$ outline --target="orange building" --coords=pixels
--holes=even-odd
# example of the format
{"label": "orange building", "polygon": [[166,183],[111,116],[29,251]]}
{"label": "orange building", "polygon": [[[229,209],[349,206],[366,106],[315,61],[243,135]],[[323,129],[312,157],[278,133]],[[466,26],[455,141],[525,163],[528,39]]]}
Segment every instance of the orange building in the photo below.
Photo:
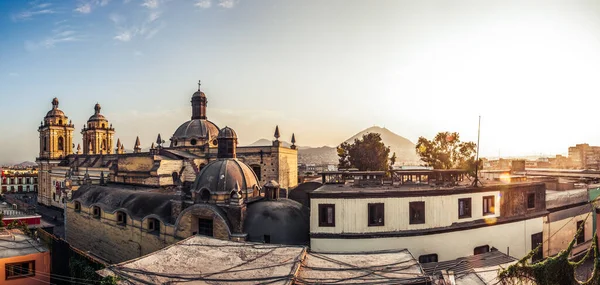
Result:
{"label": "orange building", "polygon": [[0,230],[0,260],[0,284],[7,285],[35,285],[50,284],[51,259],[49,250],[33,239],[25,235],[20,230]]}

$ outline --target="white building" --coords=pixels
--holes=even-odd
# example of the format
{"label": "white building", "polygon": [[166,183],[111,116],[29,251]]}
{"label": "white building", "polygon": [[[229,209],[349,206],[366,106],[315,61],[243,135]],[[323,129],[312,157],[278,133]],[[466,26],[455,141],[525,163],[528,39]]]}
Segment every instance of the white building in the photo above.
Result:
{"label": "white building", "polygon": [[[480,188],[471,187],[459,181],[449,182],[450,178],[463,179],[459,172],[425,171],[398,170],[393,177],[418,177],[412,180],[386,181],[380,172],[362,173],[358,176],[337,173],[322,173],[324,185],[311,193],[311,250],[318,252],[365,252],[406,248],[416,256],[421,263],[449,260],[490,251],[494,249],[511,256],[522,257],[543,241],[544,217],[547,213],[545,206],[545,187],[543,183],[498,183]],[[443,185],[461,185],[448,187],[439,185],[441,181]],[[327,181],[337,181],[337,183],[324,183]],[[340,182],[339,177],[346,178]]]}

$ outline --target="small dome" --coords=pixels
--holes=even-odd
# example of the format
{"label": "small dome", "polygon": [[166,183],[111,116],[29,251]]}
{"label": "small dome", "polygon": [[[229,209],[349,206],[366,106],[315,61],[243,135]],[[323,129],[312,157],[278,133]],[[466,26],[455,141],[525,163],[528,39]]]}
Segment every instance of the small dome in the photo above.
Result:
{"label": "small dome", "polygon": [[57,117],[65,117],[65,115],[63,111],[58,108],[59,104],[59,102],[57,98],[55,96],[52,101],[53,108],[46,114],[46,118]]}
{"label": "small dome", "polygon": [[205,93],[199,90],[197,91],[192,95],[192,100],[195,97],[206,97]]}
{"label": "small dome", "polygon": [[268,235],[270,239],[270,243],[278,244],[297,245],[305,245],[309,243],[309,230],[310,212],[308,208],[295,201],[287,199],[278,199],[280,200],[261,201],[250,203],[247,208],[247,216],[244,222],[244,228],[248,234],[248,240],[252,242],[264,242],[265,236]]}
{"label": "small dome", "polygon": [[199,119],[195,119],[186,122],[179,126],[173,135],[172,140],[177,139],[177,140],[181,139],[196,138],[208,139],[215,136],[219,134],[219,128],[213,123],[211,121]]}
{"label": "small dome", "polygon": [[218,139],[237,139],[237,135],[235,131],[231,128],[226,126],[226,127],[220,130],[218,134]]}
{"label": "small dome", "polygon": [[106,121],[106,119],[101,113],[100,115],[101,107],[99,103],[96,103],[94,107],[95,112],[88,120],[88,122],[101,121]]}
{"label": "small dome", "polygon": [[252,192],[255,187],[260,187],[257,176],[249,166],[242,162],[235,159],[224,159],[211,162],[203,168],[197,177],[192,187],[192,191],[200,191],[207,188],[212,194],[217,193],[228,194],[236,188],[237,183],[241,192]]}

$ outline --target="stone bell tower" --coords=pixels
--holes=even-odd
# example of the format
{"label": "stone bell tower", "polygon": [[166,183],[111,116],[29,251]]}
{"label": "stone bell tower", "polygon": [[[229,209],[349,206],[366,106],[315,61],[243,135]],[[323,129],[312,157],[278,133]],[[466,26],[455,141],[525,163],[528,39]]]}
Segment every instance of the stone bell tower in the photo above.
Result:
{"label": "stone bell tower", "polygon": [[113,147],[113,137],[115,132],[112,126],[104,116],[100,113],[101,107],[98,103],[94,106],[95,113],[89,119],[87,123],[83,128],[81,132],[83,139],[83,150],[84,154],[94,155],[101,154],[112,154],[114,150]]}

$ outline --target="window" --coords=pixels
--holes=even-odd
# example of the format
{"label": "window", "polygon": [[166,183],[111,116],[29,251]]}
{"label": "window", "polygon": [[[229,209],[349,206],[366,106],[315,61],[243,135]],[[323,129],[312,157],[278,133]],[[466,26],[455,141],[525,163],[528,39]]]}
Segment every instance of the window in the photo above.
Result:
{"label": "window", "polygon": [[425,222],[425,202],[420,201],[422,202],[410,202],[409,205],[409,215],[410,213],[409,222],[411,224],[424,224]]}
{"label": "window", "polygon": [[577,224],[577,230],[582,229],[581,234],[577,236],[577,245],[581,244],[585,242],[585,228],[584,221],[578,221]]}
{"label": "window", "polygon": [[383,226],[384,224],[384,204],[382,203],[369,203],[368,206],[368,226]]}
{"label": "window", "polygon": [[271,240],[270,235],[264,235],[264,243],[271,243]]}
{"label": "window", "polygon": [[198,234],[208,236],[213,237],[213,220],[211,219],[199,218],[198,221]]}
{"label": "window", "polygon": [[154,233],[155,234],[159,234],[160,232],[160,222],[156,219],[152,218],[148,218],[147,220],[148,226],[148,232]]}
{"label": "window", "polygon": [[474,253],[472,254],[476,255],[489,252],[490,250],[490,249],[489,245],[484,245],[486,246],[481,246],[474,248]]}
{"label": "window", "polygon": [[35,276],[35,261],[30,261],[26,262],[5,264],[5,280]]}
{"label": "window", "polygon": [[196,139],[192,139],[190,142],[191,145],[196,145],[197,144],[197,140]]}
{"label": "window", "polygon": [[59,151],[63,151],[64,149],[64,142],[62,137],[59,137],[58,140],[58,149]]}
{"label": "window", "polygon": [[430,254],[426,255],[423,255],[419,256],[419,263],[425,263],[438,262],[438,255],[436,254]]}
{"label": "window", "polygon": [[483,213],[484,217],[486,215],[495,214],[495,205],[494,207],[495,201],[495,196],[484,196],[483,199]]}
{"label": "window", "polygon": [[200,193],[200,200],[204,202],[208,202],[210,199],[211,195],[209,190],[205,189],[202,189]]}
{"label": "window", "polygon": [[127,221],[127,217],[126,213],[119,211],[116,213],[117,219],[117,224],[122,226],[126,225]]}
{"label": "window", "polygon": [[319,213],[319,227],[335,227],[335,205],[333,204],[320,204],[318,205]]}
{"label": "window", "polygon": [[[543,233],[539,232],[541,233],[533,234],[531,237],[532,246],[532,250],[537,248],[539,245],[543,243]],[[536,262],[542,260],[543,258],[543,246],[541,246],[535,253],[532,257],[532,262]]]}
{"label": "window", "polygon": [[100,219],[101,216],[101,212],[99,207],[98,206],[94,206],[92,212],[94,218],[99,219]]}
{"label": "window", "polygon": [[251,167],[254,172],[260,181],[261,175],[261,166],[259,165],[252,165]]}
{"label": "window", "polygon": [[74,204],[74,211],[76,212],[80,212],[81,210],[81,203],[77,201],[75,201]]}
{"label": "window", "polygon": [[464,198],[462,199],[458,199],[458,213],[459,219],[466,218],[470,218],[472,217],[471,210],[471,198]]}
{"label": "window", "polygon": [[530,209],[535,208],[535,193],[529,193],[527,196],[527,208]]}

